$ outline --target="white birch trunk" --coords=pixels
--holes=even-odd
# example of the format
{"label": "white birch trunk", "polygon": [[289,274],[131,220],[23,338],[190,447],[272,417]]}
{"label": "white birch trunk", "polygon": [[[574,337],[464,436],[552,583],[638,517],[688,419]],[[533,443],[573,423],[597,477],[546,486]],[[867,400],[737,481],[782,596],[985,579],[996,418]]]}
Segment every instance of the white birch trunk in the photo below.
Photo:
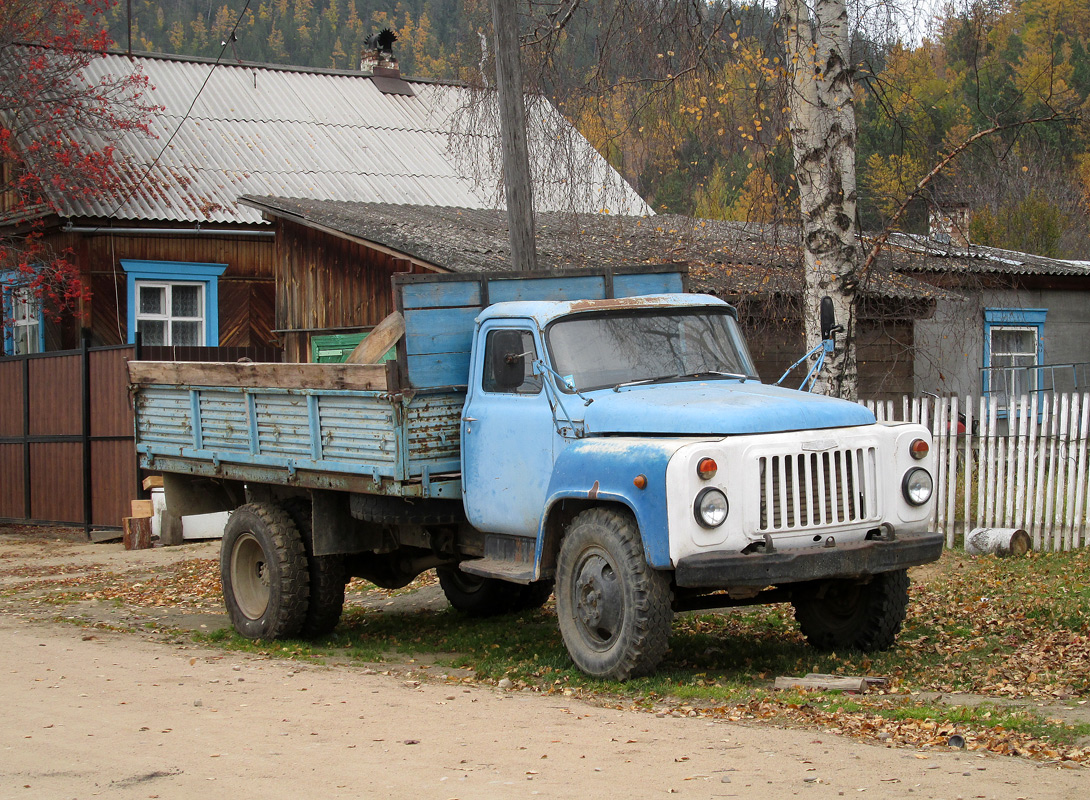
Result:
{"label": "white birch trunk", "polygon": [[849,28],[845,0],[815,0],[812,10],[804,0],[780,0],[791,89],[789,120],[801,213],[805,276],[803,302],[807,348],[820,342],[819,308],[822,297],[831,297],[837,323],[845,327],[815,386],[817,392],[853,400],[858,396],[854,335],[854,309],[859,253],[856,231],[856,123],[853,104],[854,74],[847,56]]}

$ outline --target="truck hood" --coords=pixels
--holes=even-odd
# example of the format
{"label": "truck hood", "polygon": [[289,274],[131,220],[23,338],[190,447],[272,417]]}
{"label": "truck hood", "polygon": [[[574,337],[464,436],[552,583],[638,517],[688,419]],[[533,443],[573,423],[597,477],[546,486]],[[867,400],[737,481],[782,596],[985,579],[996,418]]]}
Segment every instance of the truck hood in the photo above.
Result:
{"label": "truck hood", "polygon": [[[602,390],[590,394],[594,402],[583,409],[588,435],[617,434],[732,435],[843,427],[875,423],[875,416],[863,406],[846,401],[754,382],[740,383],[730,380],[716,380],[624,387],[618,391]],[[572,411],[581,404],[577,397],[565,398],[565,405]]]}

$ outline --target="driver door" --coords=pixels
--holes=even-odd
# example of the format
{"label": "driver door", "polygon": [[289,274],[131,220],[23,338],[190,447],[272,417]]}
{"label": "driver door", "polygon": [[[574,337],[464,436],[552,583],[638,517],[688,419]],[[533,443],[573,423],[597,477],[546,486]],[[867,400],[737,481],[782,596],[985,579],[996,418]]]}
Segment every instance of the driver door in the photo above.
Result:
{"label": "driver door", "polygon": [[536,537],[553,466],[555,429],[551,409],[542,384],[542,377],[533,375],[533,363],[540,351],[540,344],[531,326],[517,321],[504,320],[486,324],[481,333],[485,345],[476,351],[472,385],[463,412],[461,426],[462,487],[464,504],[468,519],[479,531]]}

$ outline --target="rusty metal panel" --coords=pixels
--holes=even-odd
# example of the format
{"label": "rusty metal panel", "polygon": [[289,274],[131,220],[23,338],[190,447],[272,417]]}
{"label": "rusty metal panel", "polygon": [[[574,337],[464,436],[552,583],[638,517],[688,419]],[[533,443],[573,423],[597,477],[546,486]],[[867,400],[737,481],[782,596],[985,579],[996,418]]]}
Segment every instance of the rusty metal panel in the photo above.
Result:
{"label": "rusty metal panel", "polygon": [[415,472],[413,466],[418,462],[447,462],[442,469],[456,468],[460,458],[460,417],[465,398],[463,393],[454,392],[446,394],[419,396],[407,405],[405,413],[409,453],[410,471]]}
{"label": "rusty metal panel", "polygon": [[0,479],[0,518],[20,519],[27,518],[26,510],[24,506],[24,446],[20,443],[13,444],[4,443],[0,445]]}
{"label": "rusty metal panel", "polygon": [[177,451],[184,447],[193,447],[193,433],[191,423],[191,409],[188,391],[172,387],[144,387],[136,399],[138,427],[137,432],[140,442],[153,445],[156,452]]}
{"label": "rusty metal panel", "polygon": [[[207,450],[248,452],[249,432],[249,422],[247,406],[237,390],[221,392],[210,390],[203,390],[198,393],[201,448]],[[187,446],[195,446],[192,440]]]}
{"label": "rusty metal panel", "polygon": [[24,359],[0,359],[0,437],[22,436],[24,432],[23,375]]}
{"label": "rusty metal panel", "polygon": [[136,498],[137,470],[134,442],[129,440],[91,441],[91,464],[92,524],[96,526],[121,527],[123,517],[130,516],[130,501]]}
{"label": "rusty metal panel", "polygon": [[83,445],[79,442],[35,442],[30,444],[31,486],[31,500],[30,519],[72,523],[82,523],[84,514],[83,489]]}
{"label": "rusty metal panel", "polygon": [[[302,460],[311,459],[312,455],[307,396],[267,393],[254,394],[254,405],[258,429],[259,451],[262,455],[276,456]],[[207,393],[202,391],[202,411],[203,397]],[[237,394],[234,403],[238,403]]]}
{"label": "rusty metal panel", "polygon": [[82,389],[81,356],[77,353],[41,358],[31,358],[28,365],[30,374],[29,386],[30,434],[35,436],[52,435],[73,435],[78,436],[82,434]]}
{"label": "rusty metal panel", "polygon": [[89,352],[91,436],[133,436],[133,416],[128,397],[126,362],[134,356],[134,347],[121,348]]}
{"label": "rusty metal panel", "polygon": [[393,467],[397,459],[397,438],[394,431],[397,424],[392,404],[385,400],[352,396],[328,396],[320,398],[319,411],[323,456],[325,460],[337,462],[357,462]]}

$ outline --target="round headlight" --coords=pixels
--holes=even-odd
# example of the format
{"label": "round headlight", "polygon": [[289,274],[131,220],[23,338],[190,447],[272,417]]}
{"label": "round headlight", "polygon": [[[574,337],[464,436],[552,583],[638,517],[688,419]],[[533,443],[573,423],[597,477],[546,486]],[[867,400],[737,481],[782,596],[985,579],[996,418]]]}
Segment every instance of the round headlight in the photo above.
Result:
{"label": "round headlight", "polygon": [[925,469],[915,468],[905,474],[902,484],[902,492],[906,501],[912,505],[917,506],[923,505],[930,500],[933,490],[933,481],[931,476]]}
{"label": "round headlight", "polygon": [[718,489],[709,487],[702,490],[697,496],[694,506],[694,515],[699,524],[708,528],[718,527],[726,520],[728,512],[728,501],[723,492]]}

